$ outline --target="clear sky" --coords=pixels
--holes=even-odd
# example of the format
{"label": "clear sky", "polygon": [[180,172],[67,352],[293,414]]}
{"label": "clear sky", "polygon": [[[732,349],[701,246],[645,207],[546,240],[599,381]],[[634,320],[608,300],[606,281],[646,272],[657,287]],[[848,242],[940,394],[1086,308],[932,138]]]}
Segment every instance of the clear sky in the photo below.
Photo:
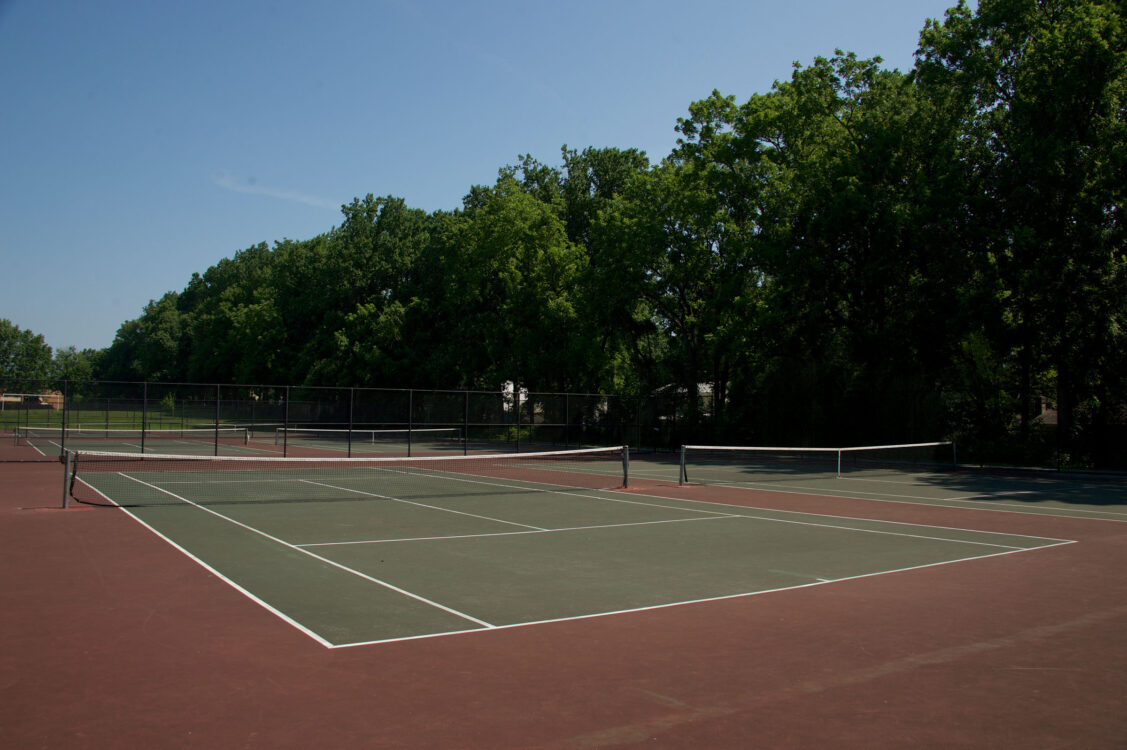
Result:
{"label": "clear sky", "polygon": [[178,3],[147,0],[0,0],[0,317],[45,336],[52,347],[108,347],[122,321],[138,317],[147,301],[184,288],[191,275],[255,243],[314,237],[339,223],[341,205],[366,194],[395,195],[426,211],[457,208],[472,184],[493,184],[498,169],[525,153],[557,166],[561,146],[640,148],[656,163],[675,147],[677,118],[715,89],[743,100],[790,76],[792,63],[832,55],[836,48],[884,58],[886,67],[908,70],[926,18],[940,18],[956,0],[600,0],[571,1],[205,0]]}

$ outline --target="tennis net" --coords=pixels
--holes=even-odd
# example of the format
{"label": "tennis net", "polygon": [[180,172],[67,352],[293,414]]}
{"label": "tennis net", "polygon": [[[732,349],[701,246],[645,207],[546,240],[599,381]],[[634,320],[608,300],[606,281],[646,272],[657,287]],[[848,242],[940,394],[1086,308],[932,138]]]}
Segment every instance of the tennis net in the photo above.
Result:
{"label": "tennis net", "polygon": [[406,445],[410,442],[423,443],[454,444],[461,446],[463,440],[463,431],[458,427],[440,428],[394,429],[363,429],[288,427],[282,426],[274,430],[274,442],[278,445],[289,442],[297,444],[325,444],[339,446],[351,444],[356,445]]}
{"label": "tennis net", "polygon": [[244,445],[249,443],[249,431],[244,427],[204,428],[200,427],[128,429],[84,427],[36,427],[22,426],[15,429],[16,444],[25,444],[36,441],[52,444],[65,442],[78,446],[94,444],[134,444],[138,446],[143,442],[154,444],[166,444],[185,443]]}
{"label": "tennis net", "polygon": [[628,448],[618,447],[545,452],[416,457],[350,458],[285,458],[143,454],[77,450],[66,452],[63,508],[73,499],[88,504],[134,506],[181,504],[197,505],[284,502],[326,502],[367,498],[408,499],[433,496],[494,495],[548,491],[558,488],[617,489],[628,485]]}
{"label": "tennis net", "polygon": [[811,478],[874,477],[891,474],[919,474],[953,469],[956,463],[956,451],[954,442],[930,442],[894,445],[823,448],[685,445],[681,451],[679,484],[732,484],[781,481],[796,478]]}

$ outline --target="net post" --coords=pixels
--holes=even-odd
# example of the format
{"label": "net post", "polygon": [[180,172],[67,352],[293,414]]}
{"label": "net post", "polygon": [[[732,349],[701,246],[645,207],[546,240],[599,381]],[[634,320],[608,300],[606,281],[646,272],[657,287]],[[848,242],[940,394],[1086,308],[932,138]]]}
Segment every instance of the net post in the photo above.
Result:
{"label": "net post", "polygon": [[463,446],[463,455],[468,455],[468,440],[469,424],[470,402],[470,393],[467,389],[464,393],[464,403],[463,426],[462,440]]}
{"label": "net post", "polygon": [[686,460],[686,453],[685,446],[684,443],[681,447],[680,452],[678,484],[682,486],[687,483]]}
{"label": "net post", "polygon": [[839,479],[842,477],[842,455],[843,451],[839,448],[837,451],[837,465],[836,478]]}
{"label": "net post", "polygon": [[958,467],[957,452],[957,445],[955,441],[952,441],[951,445],[952,447],[952,461],[953,467]]}
{"label": "net post", "polygon": [[64,456],[63,460],[64,466],[63,487],[62,508],[69,508],[69,490],[70,478],[72,470],[73,460],[73,453],[70,451],[64,451]]}
{"label": "net post", "polygon": [[622,452],[623,474],[623,488],[629,488],[629,445],[622,445]]}

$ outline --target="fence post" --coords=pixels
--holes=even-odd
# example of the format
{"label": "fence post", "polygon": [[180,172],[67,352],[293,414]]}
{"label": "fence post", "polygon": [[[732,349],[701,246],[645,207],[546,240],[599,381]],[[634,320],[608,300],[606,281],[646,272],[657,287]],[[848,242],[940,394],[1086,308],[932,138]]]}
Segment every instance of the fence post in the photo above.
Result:
{"label": "fence post", "polygon": [[145,453],[145,441],[147,422],[147,381],[143,382],[142,414],[140,444],[140,452]]}
{"label": "fence post", "polygon": [[354,423],[354,387],[350,387],[349,390],[350,395],[349,406],[349,418],[347,438],[347,457],[351,458],[352,439],[352,435]]}
{"label": "fence post", "polygon": [[565,449],[570,449],[570,396],[569,392],[565,392],[564,427],[565,445]]}
{"label": "fence post", "polygon": [[66,450],[66,445],[68,408],[69,380],[63,380],[63,395],[61,427],[61,449],[65,454]]}
{"label": "fence post", "polygon": [[215,410],[214,446],[214,455],[219,456],[219,429],[221,413],[220,403],[221,401],[221,389],[219,384],[216,384],[216,389],[215,393],[216,397]]}
{"label": "fence post", "polygon": [[283,407],[283,457],[287,456],[288,445],[289,417],[290,387],[284,386],[283,398],[284,402]]}

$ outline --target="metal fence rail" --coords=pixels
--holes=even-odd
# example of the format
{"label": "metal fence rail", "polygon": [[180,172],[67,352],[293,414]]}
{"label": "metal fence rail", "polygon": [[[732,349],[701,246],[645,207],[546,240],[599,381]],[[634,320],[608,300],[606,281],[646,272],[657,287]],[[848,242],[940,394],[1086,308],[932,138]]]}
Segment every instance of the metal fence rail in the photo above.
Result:
{"label": "metal fence rail", "polygon": [[[669,407],[669,399],[640,396],[530,392],[517,388],[495,391],[369,388],[100,381],[10,381],[0,383],[3,393],[21,394],[18,398],[4,399],[0,416],[0,429],[9,434],[35,427],[62,429],[61,441],[79,430],[156,430],[242,427],[254,434],[274,434],[278,428],[332,429],[350,435],[353,431],[402,430],[409,444],[422,430],[457,429],[465,451],[490,449],[512,451],[591,447],[628,444],[635,450],[666,450],[678,445],[684,431],[677,428],[684,416]],[[291,432],[283,429],[281,449],[287,455],[291,448],[284,436]]]}

